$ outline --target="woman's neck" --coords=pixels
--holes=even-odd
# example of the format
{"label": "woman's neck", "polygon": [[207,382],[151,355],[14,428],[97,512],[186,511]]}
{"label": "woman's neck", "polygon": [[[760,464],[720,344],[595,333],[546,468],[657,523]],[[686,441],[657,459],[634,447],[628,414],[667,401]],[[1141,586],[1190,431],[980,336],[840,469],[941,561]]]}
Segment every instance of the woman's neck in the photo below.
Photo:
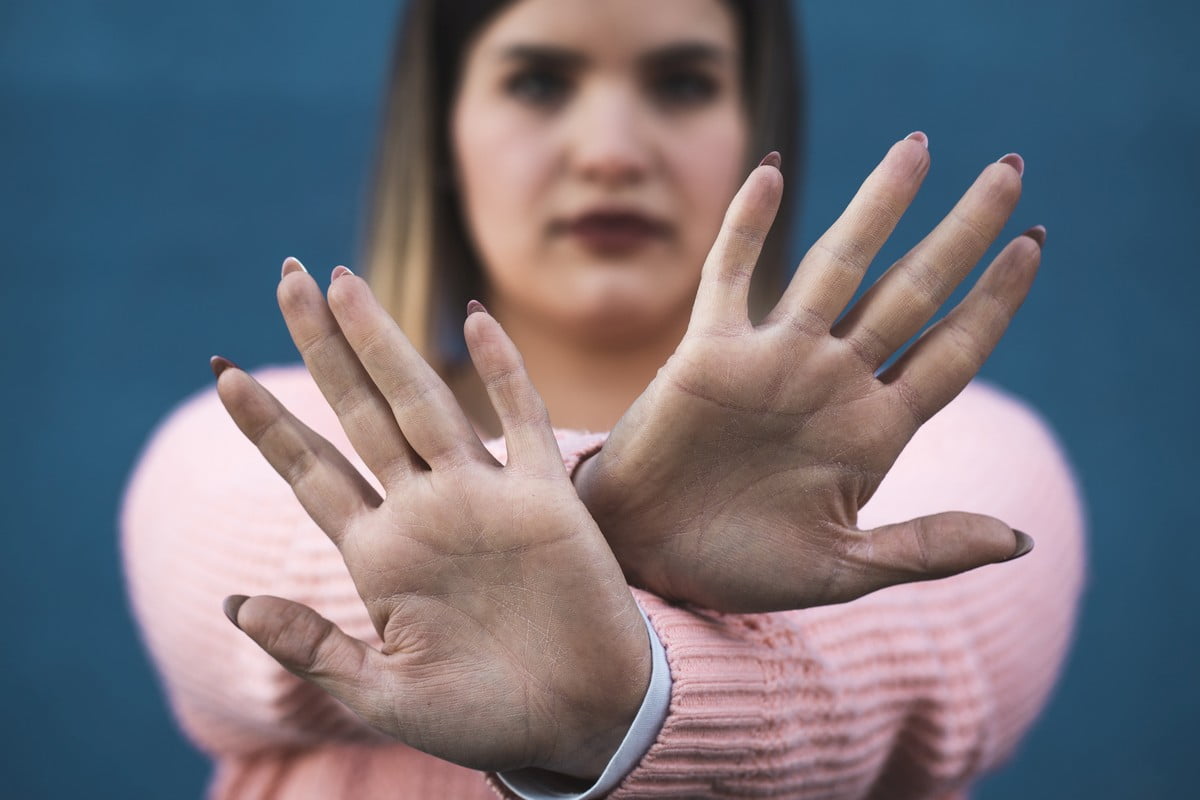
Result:
{"label": "woman's neck", "polygon": [[[522,354],[529,375],[544,401],[554,427],[579,430],[608,431],[645,388],[676,348],[686,329],[690,308],[683,310],[671,324],[658,325],[649,335],[639,336],[633,346],[604,345],[570,336],[544,321],[513,313],[489,302],[489,307]],[[486,397],[486,392],[473,367],[468,362],[450,373],[449,382],[463,409],[483,434],[500,436],[500,425]]]}

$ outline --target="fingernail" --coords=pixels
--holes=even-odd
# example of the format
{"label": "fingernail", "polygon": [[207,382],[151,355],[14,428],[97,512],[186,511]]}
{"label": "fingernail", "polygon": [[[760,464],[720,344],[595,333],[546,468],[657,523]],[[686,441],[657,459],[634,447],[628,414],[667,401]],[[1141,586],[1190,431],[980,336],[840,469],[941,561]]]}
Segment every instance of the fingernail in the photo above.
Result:
{"label": "fingernail", "polygon": [[1028,534],[1016,529],[1012,529],[1017,543],[1014,553],[1004,561],[1010,561],[1025,555],[1033,549],[1034,545],[1034,541]]}
{"label": "fingernail", "polygon": [[307,272],[307,271],[303,264],[298,259],[288,256],[283,262],[281,272],[281,278],[292,272],[299,271]]}
{"label": "fingernail", "polygon": [[1016,153],[1009,153],[999,159],[997,163],[1001,163],[1006,164],[1015,169],[1021,177],[1024,171],[1024,162],[1022,157]]}
{"label": "fingernail", "polygon": [[483,304],[476,300],[472,299],[467,303],[467,316],[480,312],[487,313]]}
{"label": "fingernail", "polygon": [[226,616],[234,625],[240,629],[237,618],[240,608],[249,597],[244,595],[233,595],[226,597],[223,603],[223,609]]}
{"label": "fingernail", "polygon": [[772,151],[761,159],[759,166],[771,166],[779,170],[781,169],[782,160],[779,151]]}
{"label": "fingernail", "polygon": [[1029,229],[1022,234],[1032,239],[1037,243],[1039,247],[1044,247],[1046,239],[1046,228],[1040,224]]}
{"label": "fingernail", "polygon": [[339,265],[340,266],[335,267],[331,275],[331,281],[336,279],[345,275],[353,275],[354,273],[347,267]]}
{"label": "fingernail", "polygon": [[222,373],[227,369],[231,367],[238,368],[235,363],[218,355],[215,355],[210,358],[210,365],[215,377],[219,378]]}
{"label": "fingernail", "polygon": [[928,137],[924,132],[918,131],[914,131],[904,138],[907,140],[912,140],[920,142],[928,150]]}

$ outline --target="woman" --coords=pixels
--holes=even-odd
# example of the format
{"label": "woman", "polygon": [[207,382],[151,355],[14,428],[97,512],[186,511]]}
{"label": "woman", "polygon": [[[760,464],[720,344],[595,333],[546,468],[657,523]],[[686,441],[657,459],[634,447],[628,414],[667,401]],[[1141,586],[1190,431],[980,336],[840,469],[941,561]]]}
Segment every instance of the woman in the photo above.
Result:
{"label": "woman", "polygon": [[[996,237],[1016,203],[1024,164],[1013,154],[986,168],[946,219],[839,320],[869,263],[914,195],[929,164],[927,137],[916,133],[894,145],[780,296],[778,229],[752,289],[750,277],[784,194],[778,153],[743,176],[765,131],[786,142],[791,113],[772,107],[790,29],[783,4],[706,0],[518,0],[510,3],[412,4],[385,138],[367,284],[339,266],[326,298],[295,259],[285,261],[278,300],[307,368],[245,373],[216,358],[219,399],[253,447],[228,426],[212,392],[187,404],[156,434],[129,487],[123,526],[133,600],[185,730],[218,759],[215,797],[483,796],[489,789],[475,769],[502,771],[503,792],[683,796],[948,797],[1007,756],[1044,702],[1066,650],[1082,578],[1082,515],[1069,469],[1046,427],[1015,399],[971,380],[1027,293],[1045,234],[1036,227],[1007,245],[963,302],[877,377],[882,364],[921,328]],[[438,315],[462,291],[478,296],[463,330],[474,371],[442,353]],[[213,623],[215,601],[230,593],[229,619],[249,637]],[[504,433],[492,457],[474,432]],[[214,475],[202,454],[230,460]]]}

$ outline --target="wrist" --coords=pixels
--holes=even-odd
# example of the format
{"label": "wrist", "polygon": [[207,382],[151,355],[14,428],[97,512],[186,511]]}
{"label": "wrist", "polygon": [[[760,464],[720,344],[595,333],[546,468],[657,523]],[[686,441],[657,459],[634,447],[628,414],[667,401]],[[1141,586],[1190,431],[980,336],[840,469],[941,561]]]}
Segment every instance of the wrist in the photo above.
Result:
{"label": "wrist", "polygon": [[586,665],[584,671],[592,673],[591,679],[597,688],[594,698],[587,706],[569,709],[559,716],[553,728],[554,739],[550,744],[550,756],[539,765],[544,770],[590,782],[594,781],[601,775],[621,746],[643,706],[651,681],[654,664],[649,624],[636,610],[640,624],[623,638],[625,645],[619,648],[611,641],[602,643],[597,663]]}
{"label": "wrist", "polygon": [[580,497],[585,503],[584,494],[588,493],[595,466],[602,448],[598,447],[592,451],[581,454],[571,472],[570,479]]}

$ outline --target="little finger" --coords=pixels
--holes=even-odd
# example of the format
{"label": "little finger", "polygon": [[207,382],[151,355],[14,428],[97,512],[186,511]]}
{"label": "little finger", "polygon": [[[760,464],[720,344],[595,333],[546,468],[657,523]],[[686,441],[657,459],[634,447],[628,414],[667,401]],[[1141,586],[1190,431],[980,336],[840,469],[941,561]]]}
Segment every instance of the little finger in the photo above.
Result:
{"label": "little finger", "polygon": [[218,371],[217,391],[222,403],[239,428],[292,488],[297,498],[313,520],[336,544],[340,544],[349,521],[381,505],[381,498],[351,463],[334,446],[295,417],[265,388],[245,372],[216,357],[213,361],[214,371]]}
{"label": "little finger", "polygon": [[898,400],[908,406],[916,423],[922,424],[952,400],[977,373],[998,342],[1027,295],[1039,267],[1045,230],[1038,225],[1015,239],[1000,253],[961,302],[911,346],[903,355],[880,376],[880,380],[896,389]]}

